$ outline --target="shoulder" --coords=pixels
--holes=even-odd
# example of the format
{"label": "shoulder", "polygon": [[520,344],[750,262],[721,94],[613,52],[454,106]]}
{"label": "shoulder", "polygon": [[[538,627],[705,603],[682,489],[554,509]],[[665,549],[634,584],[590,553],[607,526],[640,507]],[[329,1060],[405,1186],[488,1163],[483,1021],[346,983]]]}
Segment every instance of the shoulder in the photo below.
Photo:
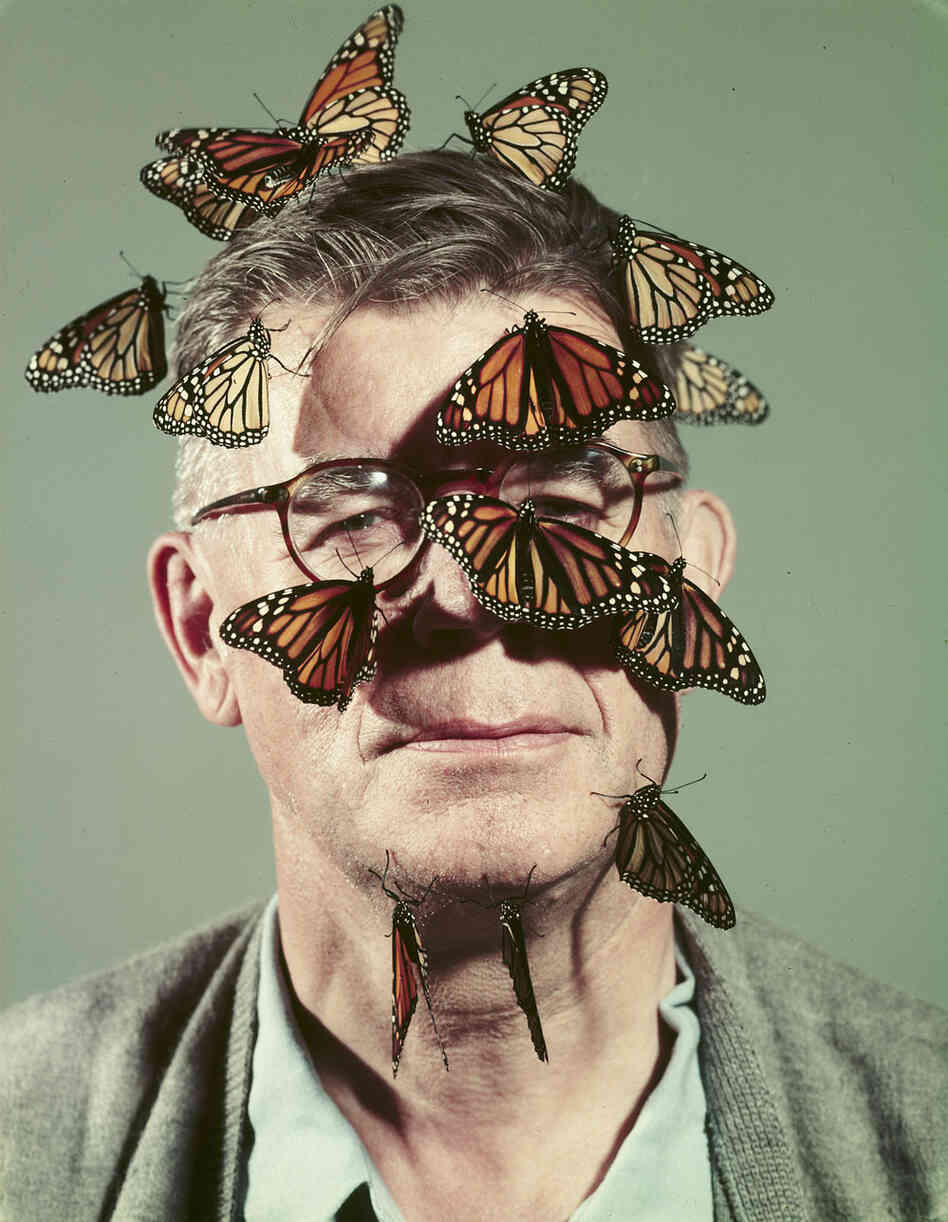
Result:
{"label": "shoulder", "polygon": [[[195,1013],[203,1016],[213,998],[222,1026],[230,1021],[218,999],[232,989],[246,947],[263,907],[257,904],[143,954],[122,965],[20,1003],[0,1014],[0,1215],[4,1201],[30,1201],[32,1192],[44,1197],[52,1209],[55,1198],[49,1197],[60,1166],[63,1174],[63,1216],[85,1216],[83,1209],[101,1204],[101,1186],[122,1156],[123,1145],[141,1122]],[[89,1198],[83,1200],[83,1184],[88,1181]],[[37,1149],[44,1150],[43,1160],[34,1159]]]}
{"label": "shoulder", "polygon": [[737,1072],[737,1059],[752,1059],[795,1157],[817,1216],[930,1217],[948,1206],[948,1181],[943,1154],[948,1145],[948,1013],[872,979],[758,917],[743,911],[732,931],[711,930],[682,913],[685,948],[696,974],[696,1002],[701,1020],[706,1059],[715,1059],[719,1079]]}

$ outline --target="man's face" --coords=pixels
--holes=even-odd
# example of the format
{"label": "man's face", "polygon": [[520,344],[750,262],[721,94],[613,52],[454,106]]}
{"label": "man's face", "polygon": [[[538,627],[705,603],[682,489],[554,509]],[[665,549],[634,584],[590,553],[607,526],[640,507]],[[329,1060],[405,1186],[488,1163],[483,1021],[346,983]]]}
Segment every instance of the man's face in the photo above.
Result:
{"label": "man's face", "polygon": [[[518,887],[536,862],[538,879],[562,876],[603,857],[602,839],[614,821],[614,810],[590,791],[618,794],[637,788],[636,760],[654,777],[662,776],[674,724],[673,699],[641,692],[610,657],[607,620],[573,632],[553,632],[502,622],[480,606],[455,561],[441,546],[427,545],[406,582],[381,591],[377,676],[357,689],[346,711],[301,703],[286,688],[280,670],[253,654],[220,645],[216,629],[238,605],[271,591],[306,581],[286,554],[275,511],[262,510],[223,520],[196,539],[212,575],[212,633],[236,695],[252,750],[272,797],[277,834],[360,878],[393,849],[403,878],[426,879],[437,873],[473,883],[486,872],[494,882]],[[496,464],[510,453],[488,443],[447,449],[434,442],[435,411],[459,374],[519,318],[515,309],[486,294],[475,294],[458,306],[424,304],[412,312],[362,308],[350,317],[320,354],[307,381],[273,368],[270,434],[260,447],[226,459],[227,483],[220,494],[288,478],[316,459],[349,456],[400,460],[419,470]],[[531,293],[528,304],[549,320],[620,346],[615,330],[597,310],[564,299]],[[275,351],[292,368],[323,321],[311,308],[273,307],[269,325],[293,318],[287,330],[274,335]],[[646,512],[630,546],[676,556],[677,548],[660,511]],[[654,449],[654,432],[633,421],[612,427],[607,438],[636,453]]]}

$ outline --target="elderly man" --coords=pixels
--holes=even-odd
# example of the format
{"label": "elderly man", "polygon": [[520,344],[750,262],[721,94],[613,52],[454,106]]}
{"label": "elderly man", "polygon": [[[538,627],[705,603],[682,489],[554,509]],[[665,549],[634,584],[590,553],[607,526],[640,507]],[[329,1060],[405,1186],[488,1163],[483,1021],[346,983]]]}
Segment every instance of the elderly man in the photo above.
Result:
{"label": "elderly man", "polygon": [[[461,154],[413,154],[318,183],[309,198],[245,232],[208,264],[179,323],[177,362],[183,372],[261,315],[274,340],[270,433],[261,445],[228,451],[188,438],[179,457],[175,530],[155,541],[148,567],[160,628],[200,712],[217,725],[242,726],[270,794],[278,889],[272,901],[111,972],[13,1010],[3,1024],[0,1216],[13,1218],[442,1219],[855,1219],[939,1216],[938,1158],[944,1167],[943,1020],[932,1010],[862,978],[745,914],[725,933],[617,882],[604,838],[616,816],[596,793],[626,794],[667,773],[679,725],[676,697],[632,682],[614,660],[605,619],[572,631],[547,631],[491,615],[448,550],[417,539],[380,574],[377,676],[356,688],[346,711],[295,700],[277,666],[221,642],[219,626],[241,604],[304,581],[272,504],[202,513],[207,505],[343,458],[378,464],[407,504],[480,483],[517,459],[488,441],[449,449],[435,443],[434,415],[457,377],[528,309],[618,347],[623,311],[610,286],[607,236],[614,216],[576,183],[558,198]],[[665,470],[685,464],[673,424],[621,420],[604,439],[625,452],[660,455],[631,547],[691,561],[693,579],[721,589],[733,571],[736,535],[728,509],[713,492],[683,489]],[[416,1013],[396,1081],[389,1075],[392,903],[378,883],[389,852],[388,886],[418,896],[439,880],[417,917],[427,951],[433,1011],[451,1063],[445,1074],[437,1032]],[[534,871],[522,914],[550,1063],[537,1062],[500,955],[492,897],[519,894]]]}

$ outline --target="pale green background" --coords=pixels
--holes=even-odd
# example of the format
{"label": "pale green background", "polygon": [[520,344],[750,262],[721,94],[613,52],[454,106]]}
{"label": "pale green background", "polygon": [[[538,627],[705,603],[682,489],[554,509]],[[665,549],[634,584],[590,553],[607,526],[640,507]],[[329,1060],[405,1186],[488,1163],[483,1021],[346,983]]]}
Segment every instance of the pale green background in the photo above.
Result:
{"label": "pale green background", "polygon": [[[395,78],[414,108],[408,148],[434,146],[463,124],[456,92],[474,99],[496,81],[492,99],[551,69],[590,63],[608,74],[611,96],[583,135],[577,173],[608,202],[744,259],[775,287],[776,307],[763,318],[714,322],[701,341],[757,380],[773,400],[773,417],[761,430],[688,431],[697,479],[726,495],[741,528],[740,571],[722,601],[763,660],[771,695],[755,710],[703,691],[689,697],[673,783],[709,770],[709,781],[677,799],[738,900],[864,970],[922,997],[948,1002],[943,911],[945,859],[943,500],[944,384],[946,10],[908,3],[740,0],[599,3],[409,0]],[[13,999],[118,960],[272,888],[268,808],[241,733],[209,727],[194,709],[154,629],[143,573],[146,542],[166,524],[174,443],[152,428],[153,396],[113,400],[85,391],[38,397],[21,375],[30,351],[59,325],[132,281],[117,251],[160,279],[183,279],[217,248],[137,184],[156,129],[188,123],[267,124],[250,92],[256,88],[278,114],[293,118],[328,58],[371,0],[343,4],[15,0],[2,19],[10,118],[2,174],[9,221],[4,336],[7,585],[1,620],[9,670],[3,739],[7,749],[1,901],[6,909],[1,1000]]]}

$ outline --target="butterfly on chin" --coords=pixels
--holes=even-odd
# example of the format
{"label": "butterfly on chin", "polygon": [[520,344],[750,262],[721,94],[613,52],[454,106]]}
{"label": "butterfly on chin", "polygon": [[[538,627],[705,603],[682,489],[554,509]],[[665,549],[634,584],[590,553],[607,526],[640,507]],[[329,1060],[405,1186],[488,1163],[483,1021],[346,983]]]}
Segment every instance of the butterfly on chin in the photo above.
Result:
{"label": "butterfly on chin", "polygon": [[327,706],[337,704],[341,713],[349,704],[355,687],[372,679],[376,671],[375,652],[377,618],[372,568],[365,568],[353,582],[341,580],[311,583],[277,591],[248,602],[229,615],[220,628],[221,639],[230,646],[249,650],[282,670],[285,683],[300,701]]}
{"label": "butterfly on chin", "polygon": [[447,549],[467,576],[475,598],[492,613],[505,620],[521,621],[547,629],[575,629],[600,618],[637,607],[658,610],[672,607],[677,594],[660,567],[665,562],[647,552],[630,552],[595,532],[559,519],[538,515],[530,498],[516,508],[497,498],[469,493],[452,493],[429,502],[420,516],[425,535]]}
{"label": "butterfly on chin", "polygon": [[34,390],[46,393],[86,387],[108,394],[135,395],[146,393],[166,376],[167,366],[164,348],[163,314],[165,306],[165,292],[151,276],[144,276],[139,286],[112,297],[69,322],[46,341],[31,357],[25,372],[25,378]]}
{"label": "butterfly on chin", "polygon": [[[357,163],[374,163],[395,156],[408,129],[410,111],[403,95],[391,86],[394,64],[394,47],[403,26],[403,15],[398,5],[390,5],[371,13],[335,54],[314,87],[295,127],[266,130],[234,128],[183,128],[160,132],[156,143],[175,158],[187,157],[190,171],[212,196],[272,216],[309,184],[334,168]],[[191,183],[169,191],[155,162],[142,170],[142,181],[152,192],[181,206],[187,219],[205,232],[217,226],[205,221],[206,205],[194,206]]]}
{"label": "butterfly on chin", "polygon": [[468,110],[464,116],[475,150],[486,154],[503,165],[518,172],[539,188],[558,192],[565,187],[575,163],[578,133],[604,101],[608,87],[605,76],[594,69],[584,67],[558,71],[529,83],[483,113]]}
{"label": "butterfly on chin", "polygon": [[461,445],[487,439],[513,450],[539,450],[578,442],[599,436],[619,419],[656,420],[673,413],[676,403],[667,388],[628,354],[580,332],[548,325],[534,310],[526,311],[522,324],[512,328],[460,375],[447,399],[440,407],[436,423],[436,438],[442,445]]}
{"label": "butterfly on chin", "polygon": [[385,872],[381,874],[370,867],[370,872],[380,879],[383,892],[394,902],[391,936],[392,942],[392,1064],[393,1078],[397,1075],[406,1036],[416,1007],[419,982],[424,994],[435,1036],[440,1046],[445,1071],[449,1069],[445,1047],[437,1027],[428,986],[428,957],[422,941],[415,916],[415,910],[422,907],[438,879],[433,879],[422,896],[413,898],[396,883],[397,892],[390,889],[386,882],[390,866],[390,854],[387,850]]}
{"label": "butterfly on chin", "polygon": [[614,652],[628,674],[662,690],[677,691],[697,686],[720,692],[743,704],[761,704],[766,697],[766,685],[759,665],[744,637],[717,604],[696,585],[683,576],[685,561],[680,557],[672,563],[658,561],[656,565],[678,593],[677,605],[667,612],[638,608],[616,619]]}
{"label": "butterfly on chin", "polygon": [[763,313],[774,303],[773,291],[749,269],[714,249],[698,245],[672,234],[640,228],[630,216],[619,218],[612,244],[614,263],[622,285],[630,325],[646,344],[674,343],[687,338],[712,318],[725,315],[749,315]]}
{"label": "butterfly on chin", "polygon": [[733,904],[723,883],[707,855],[682,821],[662,799],[662,789],[651,781],[633,794],[597,796],[623,798],[617,829],[615,863],[620,879],[642,894],[659,902],[679,903],[688,906],[707,922],[722,929],[732,928],[736,920]]}

